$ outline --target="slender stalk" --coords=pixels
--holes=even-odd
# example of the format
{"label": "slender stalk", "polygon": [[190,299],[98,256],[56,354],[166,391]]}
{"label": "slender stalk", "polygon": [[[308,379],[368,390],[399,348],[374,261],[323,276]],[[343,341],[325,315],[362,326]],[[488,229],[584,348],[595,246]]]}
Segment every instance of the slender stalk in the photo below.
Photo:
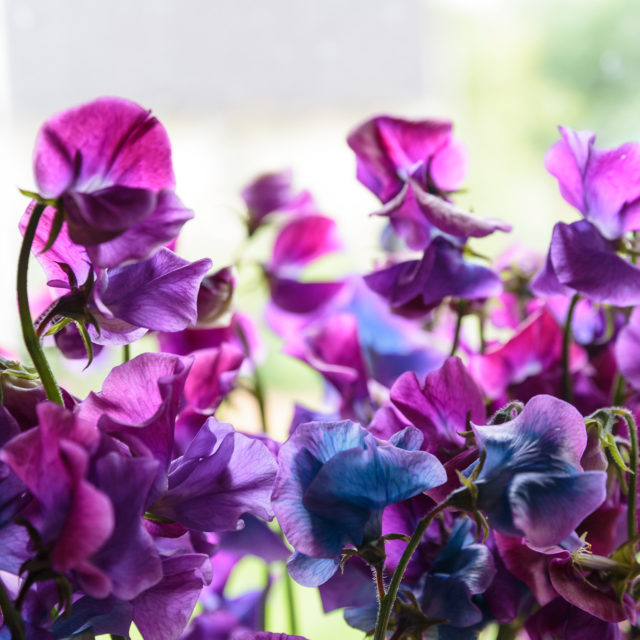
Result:
{"label": "slender stalk", "polygon": [[451,349],[450,356],[454,356],[457,350],[459,343],[462,321],[465,312],[463,306],[463,302],[459,301],[457,308],[457,316],[455,329],[453,341]]}
{"label": "slender stalk", "polygon": [[612,405],[617,407],[623,404],[626,391],[626,381],[624,377],[618,372],[616,375],[614,388],[612,400]]}
{"label": "slender stalk", "polygon": [[483,310],[478,314],[479,334],[479,341],[480,343],[479,348],[480,354],[484,354],[486,350],[485,327],[485,315]]}
{"label": "slender stalk", "polygon": [[24,625],[24,623],[21,616],[12,603],[10,598],[2,581],[0,579],[0,609],[4,621],[11,633],[12,640],[25,640],[26,636]]}
{"label": "slender stalk", "polygon": [[123,345],[123,363],[124,363],[128,362],[131,358],[131,351],[130,344],[127,344]]}
{"label": "slender stalk", "polygon": [[291,635],[297,635],[298,631],[297,610],[296,610],[293,581],[285,566],[284,577],[285,595],[287,603],[287,609],[289,625],[289,628]]}
{"label": "slender stalk", "polygon": [[631,413],[627,410],[613,409],[615,414],[622,417],[627,423],[631,445],[629,466],[631,470],[629,482],[627,501],[627,522],[628,540],[635,543],[637,536],[637,515],[636,511],[637,505],[638,473],[638,443],[637,426]]}
{"label": "slender stalk", "polygon": [[385,596],[385,589],[384,585],[382,567],[375,567],[374,571],[376,582],[379,604]]}
{"label": "slender stalk", "polygon": [[409,562],[430,524],[437,515],[449,506],[446,501],[436,507],[426,516],[419,522],[417,527],[406,547],[393,575],[386,594],[380,603],[373,640],[385,640],[389,621],[401,582]]}
{"label": "slender stalk", "polygon": [[563,399],[568,402],[572,402],[573,398],[573,392],[570,369],[570,345],[572,333],[571,326],[574,310],[579,298],[579,294],[575,294],[572,298],[568,310],[564,328],[562,354],[562,391]]}
{"label": "slender stalk", "polygon": [[63,399],[50,367],[47,361],[35,331],[29,305],[27,289],[27,278],[29,258],[37,226],[45,209],[45,204],[37,203],[34,207],[25,230],[22,244],[19,256],[17,278],[17,294],[20,319],[24,341],[27,349],[40,378],[48,399],[63,406]]}

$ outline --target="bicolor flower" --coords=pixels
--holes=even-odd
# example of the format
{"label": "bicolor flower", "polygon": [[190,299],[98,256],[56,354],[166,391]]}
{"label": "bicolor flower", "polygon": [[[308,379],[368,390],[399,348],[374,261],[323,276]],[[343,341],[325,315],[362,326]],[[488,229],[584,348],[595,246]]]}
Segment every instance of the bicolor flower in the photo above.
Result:
{"label": "bicolor flower", "polygon": [[382,512],[387,505],[404,500],[443,483],[446,477],[443,467],[433,455],[419,450],[421,434],[411,426],[398,433],[388,442],[378,440],[357,423],[343,421],[329,423],[313,422],[300,425],[279,451],[279,469],[272,498],[274,510],[286,536],[296,551],[289,563],[289,571],[297,581],[308,586],[316,586],[328,580],[337,569],[342,551],[347,546],[359,548],[380,537]]}
{"label": "bicolor flower", "polygon": [[[539,548],[561,543],[573,533],[577,525],[604,501],[606,494],[606,473],[602,471],[582,471],[580,460],[587,444],[587,435],[583,418],[573,406],[552,396],[539,395],[531,399],[517,417],[502,424],[473,427],[479,445],[486,455],[483,465],[475,481],[478,493],[476,506],[486,513],[492,528],[508,536],[525,536],[529,544]],[[468,489],[460,489],[453,496],[459,496]]]}

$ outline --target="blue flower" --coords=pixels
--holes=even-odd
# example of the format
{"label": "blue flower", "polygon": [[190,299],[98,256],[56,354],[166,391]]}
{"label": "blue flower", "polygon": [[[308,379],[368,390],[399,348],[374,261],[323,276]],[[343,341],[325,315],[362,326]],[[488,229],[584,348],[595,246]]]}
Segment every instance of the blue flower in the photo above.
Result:
{"label": "blue flower", "polygon": [[312,422],[300,425],[279,451],[279,469],[272,498],[275,513],[286,536],[296,551],[289,564],[290,574],[305,586],[316,586],[328,580],[338,568],[341,552],[346,547],[359,548],[380,537],[382,512],[385,506],[404,500],[443,483],[446,479],[444,468],[434,456],[418,449],[423,437],[417,429],[409,427],[395,435],[390,442],[379,441],[359,424],[349,421],[335,422]]}
{"label": "blue flower", "polygon": [[478,490],[477,507],[486,513],[493,528],[506,535],[526,537],[529,544],[540,548],[560,543],[572,533],[577,525],[605,500],[606,472],[581,470],[580,460],[587,444],[587,436],[583,418],[573,406],[552,396],[540,395],[531,399],[520,414],[512,420],[498,425],[472,426],[479,444],[486,454],[486,459],[475,481]]}

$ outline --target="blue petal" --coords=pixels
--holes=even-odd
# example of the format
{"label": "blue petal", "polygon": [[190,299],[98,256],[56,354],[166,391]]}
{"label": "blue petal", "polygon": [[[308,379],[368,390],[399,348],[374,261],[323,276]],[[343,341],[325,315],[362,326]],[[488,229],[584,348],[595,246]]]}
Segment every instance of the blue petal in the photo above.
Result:
{"label": "blue petal", "polygon": [[287,568],[292,578],[301,585],[308,587],[316,587],[328,581],[335,573],[339,567],[339,558],[312,558],[304,554],[295,551],[287,563]]}

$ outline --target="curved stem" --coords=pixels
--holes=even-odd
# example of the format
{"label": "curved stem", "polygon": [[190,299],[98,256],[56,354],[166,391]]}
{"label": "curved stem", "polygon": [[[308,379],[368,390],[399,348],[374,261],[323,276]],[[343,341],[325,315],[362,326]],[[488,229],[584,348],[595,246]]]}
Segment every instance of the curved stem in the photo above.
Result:
{"label": "curved stem", "polygon": [[376,624],[374,636],[374,640],[385,640],[389,621],[401,582],[409,562],[430,524],[437,515],[449,506],[446,501],[436,507],[418,523],[418,525],[406,547],[393,575],[386,594],[380,603]]}
{"label": "curved stem", "polygon": [[374,570],[375,577],[379,603],[382,601],[385,596],[385,589],[384,585],[382,567],[375,567]]}
{"label": "curved stem", "polygon": [[27,278],[29,258],[37,226],[45,209],[45,204],[37,203],[34,207],[25,230],[22,244],[19,256],[17,278],[17,294],[20,319],[24,341],[27,349],[40,378],[48,399],[63,406],[63,398],[41,346],[35,331],[29,305],[27,287]]}
{"label": "curved stem", "polygon": [[574,310],[579,298],[579,294],[575,294],[572,298],[568,309],[564,328],[562,354],[562,391],[563,399],[568,402],[572,402],[573,396],[573,391],[571,377],[569,358],[570,344],[572,333],[571,326]]}

